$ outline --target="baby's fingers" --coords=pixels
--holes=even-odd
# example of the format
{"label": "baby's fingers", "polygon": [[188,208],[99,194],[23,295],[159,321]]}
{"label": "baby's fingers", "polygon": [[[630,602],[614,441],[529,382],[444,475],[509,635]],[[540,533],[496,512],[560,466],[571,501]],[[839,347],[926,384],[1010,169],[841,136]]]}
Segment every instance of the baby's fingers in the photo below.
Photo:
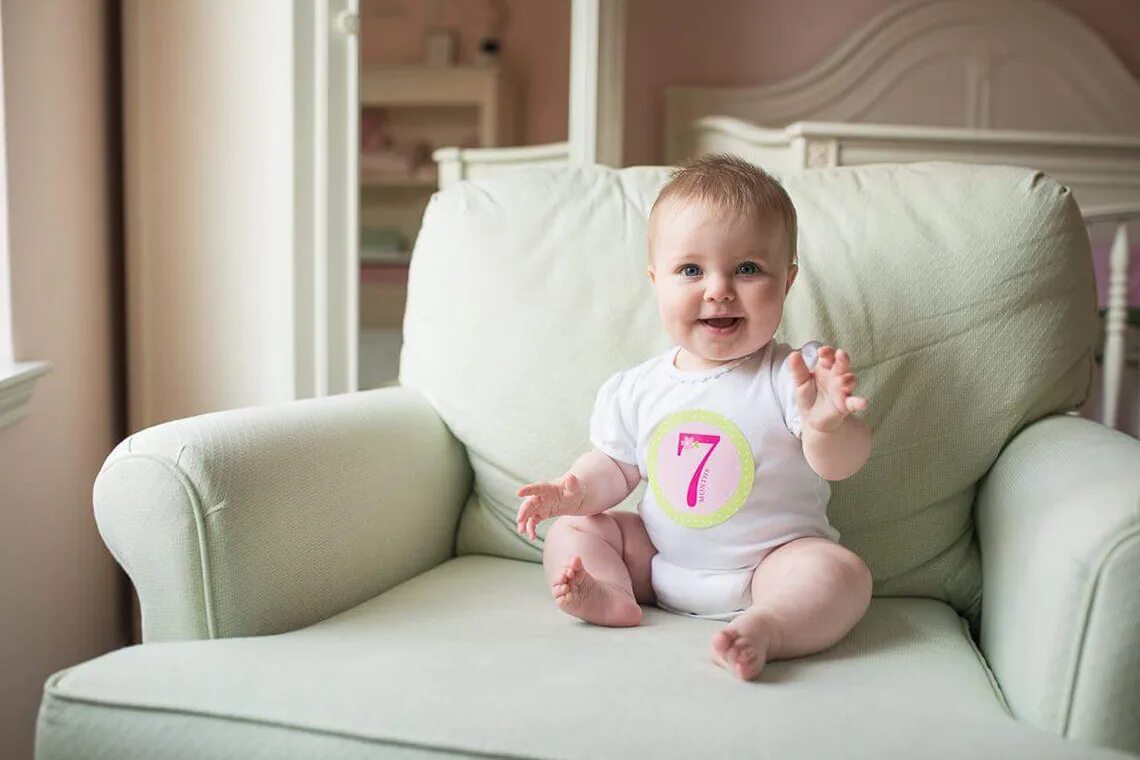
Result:
{"label": "baby's fingers", "polygon": [[841,416],[848,414],[846,403],[846,399],[851,396],[855,386],[849,379],[835,375],[831,375],[824,378],[820,386],[820,394],[826,398],[832,408]]}
{"label": "baby's fingers", "polygon": [[522,497],[539,494],[550,484],[540,482],[527,484],[519,488],[516,495]]}
{"label": "baby's fingers", "polygon": [[835,371],[839,374],[845,374],[850,372],[850,357],[848,353],[840,348],[835,351]]}
{"label": "baby's fingers", "polygon": [[835,363],[836,355],[834,347],[825,345],[819,348],[817,356],[816,369],[831,369]]}
{"label": "baby's fingers", "polygon": [[867,407],[867,400],[863,397],[851,396],[846,399],[846,407],[849,412],[856,412],[865,410]]}
{"label": "baby's fingers", "polygon": [[524,504],[524,508],[520,508],[516,523],[517,533],[524,534],[530,535],[533,539],[533,526],[537,517],[532,510],[526,509]]}
{"label": "baby's fingers", "polygon": [[792,374],[793,381],[796,386],[801,386],[810,380],[812,376],[811,372],[809,371],[803,358],[799,351],[793,351],[789,356],[787,361]]}
{"label": "baby's fingers", "polygon": [[526,519],[536,514],[539,506],[537,497],[531,496],[524,499],[519,508],[517,514],[517,521],[520,525],[524,523]]}

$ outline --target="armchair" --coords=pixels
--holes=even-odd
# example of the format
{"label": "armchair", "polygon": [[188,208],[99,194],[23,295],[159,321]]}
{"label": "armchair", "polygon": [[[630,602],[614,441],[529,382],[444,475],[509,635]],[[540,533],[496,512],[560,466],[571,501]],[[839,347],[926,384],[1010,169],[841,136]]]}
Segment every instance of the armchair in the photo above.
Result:
{"label": "armchair", "polygon": [[922,164],[811,171],[783,178],[801,216],[800,274],[787,303],[780,339],[793,343],[822,338],[849,348],[868,396],[876,449],[864,471],[835,486],[829,512],[845,543],[865,559],[876,580],[870,612],[840,644],[816,656],[769,664],[757,683],[740,683],[709,662],[707,646],[718,624],[649,609],[641,627],[618,630],[581,625],[555,609],[537,563],[541,548],[514,533],[515,488],[524,481],[555,475],[585,446],[588,411],[602,378],[666,347],[645,274],[645,219],[666,169],[531,168],[462,183],[432,198],[413,259],[399,388],[208,415],[140,431],[114,450],[95,483],[96,515],[106,543],[140,591],[145,642],[52,675],[46,686],[37,733],[37,757],[419,757],[438,754],[554,758],[633,757],[1109,757],[1140,750],[1135,708],[1140,702],[1140,442],[1069,415],[1088,393],[1095,328],[1093,282],[1084,227],[1068,190],[1040,175],[1008,167]]}

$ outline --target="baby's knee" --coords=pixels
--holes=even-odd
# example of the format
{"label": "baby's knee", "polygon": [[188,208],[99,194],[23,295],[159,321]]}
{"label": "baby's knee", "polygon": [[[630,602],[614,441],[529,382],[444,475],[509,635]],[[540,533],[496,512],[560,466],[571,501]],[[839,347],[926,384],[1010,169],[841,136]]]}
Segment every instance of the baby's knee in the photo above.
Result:
{"label": "baby's knee", "polygon": [[804,544],[804,550],[794,557],[789,557],[791,561],[788,570],[795,573],[804,572],[815,575],[828,586],[844,588],[849,594],[870,596],[872,584],[871,572],[860,557],[841,545],[820,539],[812,539]]}
{"label": "baby's knee", "polygon": [[556,531],[560,534],[571,534],[575,533],[593,535],[601,537],[612,543],[616,539],[620,539],[620,530],[613,518],[605,513],[595,515],[565,515],[557,518],[550,531],[552,533]]}
{"label": "baby's knee", "polygon": [[873,580],[870,570],[859,556],[843,547],[836,545],[837,551],[833,553],[834,570],[855,593],[870,598],[872,592]]}

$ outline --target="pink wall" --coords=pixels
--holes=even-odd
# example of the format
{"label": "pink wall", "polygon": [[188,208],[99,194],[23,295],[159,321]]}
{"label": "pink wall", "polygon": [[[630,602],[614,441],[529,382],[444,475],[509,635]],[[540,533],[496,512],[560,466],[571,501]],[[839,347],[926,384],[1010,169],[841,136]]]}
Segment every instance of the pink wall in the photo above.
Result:
{"label": "pink wall", "polygon": [[108,37],[118,23],[110,0],[62,0],[42,4],[3,0],[3,68],[14,347],[17,360],[48,360],[54,369],[37,381],[24,419],[0,429],[0,695],[0,757],[31,758],[37,711],[47,675],[125,644],[125,580],[97,533],[90,492],[100,465],[117,440],[122,426],[119,389],[115,285],[120,273],[113,221],[117,156],[109,149],[116,73],[109,64]]}
{"label": "pink wall", "polygon": [[[627,0],[626,113],[625,164],[659,163],[663,154],[663,88],[676,85],[743,86],[771,83],[803,71],[825,57],[850,34],[895,0],[662,0]],[[570,0],[505,0],[511,16],[504,38],[504,67],[521,86],[525,143],[536,144],[567,139]],[[416,61],[421,58],[423,29],[438,8],[436,23],[462,29],[461,60],[468,60],[489,18],[489,0],[362,0],[362,55],[365,65]],[[1135,0],[1055,0],[1103,37],[1134,75],[1140,78],[1140,3]]]}
{"label": "pink wall", "polygon": [[[878,12],[900,0],[703,0],[698,13],[692,0],[627,0],[626,125],[623,159],[629,165],[656,163],[663,159],[664,102],[663,91],[666,86],[698,85],[748,86],[776,82],[803,71],[827,56],[852,32],[864,25]],[[1058,0],[1060,4],[1101,35],[1134,74],[1140,79],[1140,3],[1135,0]]]}

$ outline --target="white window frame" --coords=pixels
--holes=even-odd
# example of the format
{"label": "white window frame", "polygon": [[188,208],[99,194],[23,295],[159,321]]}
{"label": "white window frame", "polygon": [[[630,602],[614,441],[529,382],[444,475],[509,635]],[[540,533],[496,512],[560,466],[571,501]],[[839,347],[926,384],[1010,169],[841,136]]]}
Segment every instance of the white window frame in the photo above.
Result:
{"label": "white window frame", "polygon": [[18,420],[25,416],[35,381],[51,368],[46,362],[15,362],[14,341],[12,329],[11,272],[9,264],[6,141],[2,54],[2,22],[0,22],[0,429]]}

